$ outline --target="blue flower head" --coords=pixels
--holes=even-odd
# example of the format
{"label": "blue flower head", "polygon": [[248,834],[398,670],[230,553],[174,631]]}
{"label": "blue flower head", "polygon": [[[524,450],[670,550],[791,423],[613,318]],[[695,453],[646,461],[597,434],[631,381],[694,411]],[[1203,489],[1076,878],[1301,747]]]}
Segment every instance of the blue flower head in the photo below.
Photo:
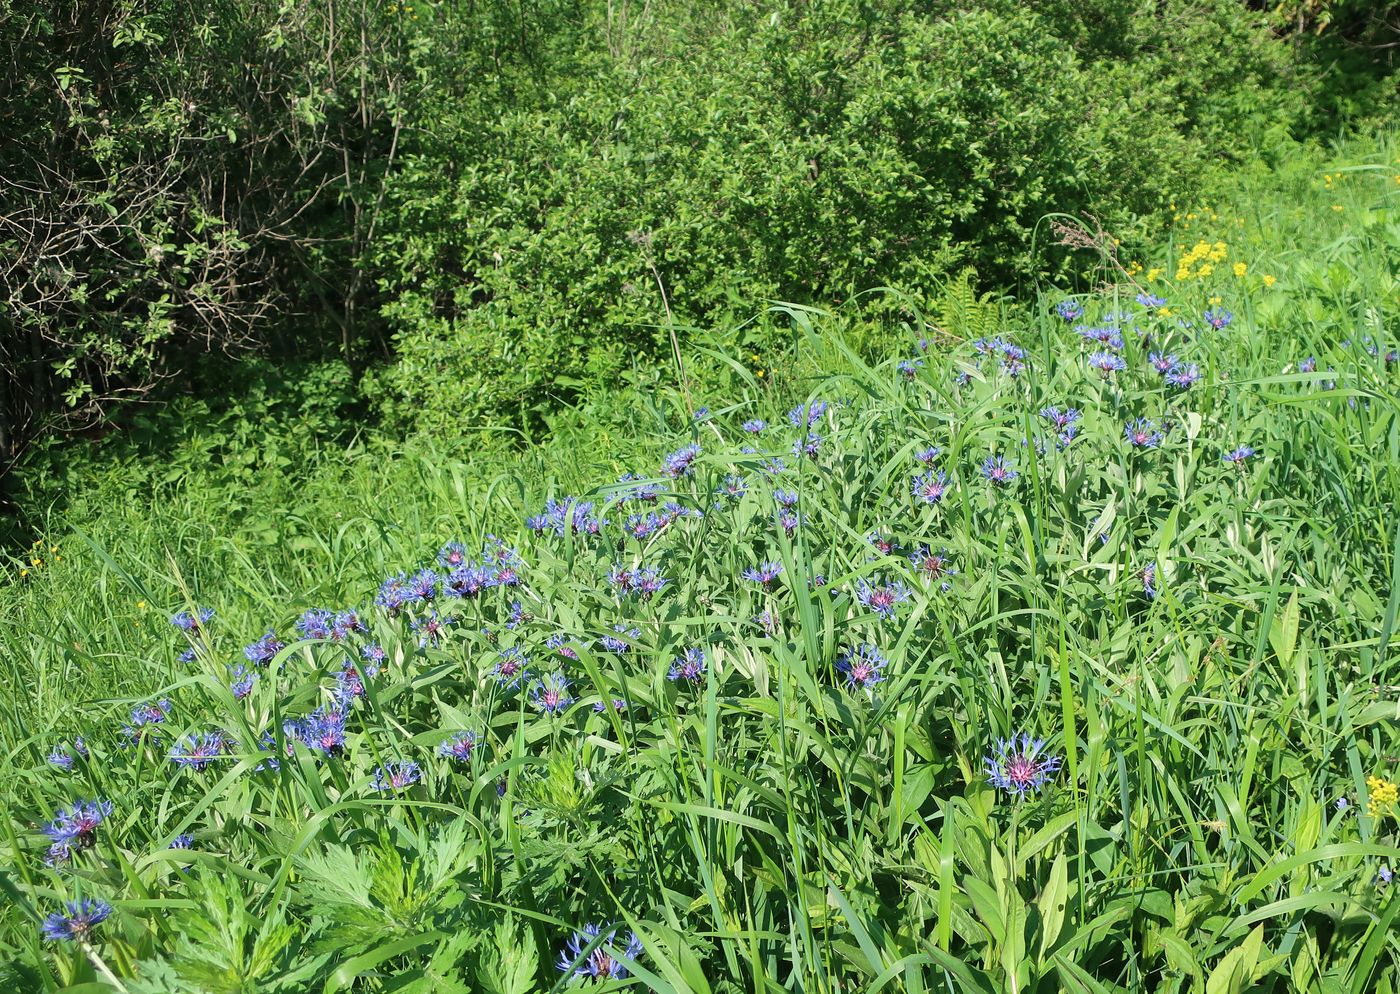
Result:
{"label": "blue flower head", "polygon": [[993,787],[1019,798],[1040,790],[1048,783],[1061,764],[1061,757],[1044,754],[1045,743],[1039,739],[1034,739],[1026,732],[998,741],[996,747],[984,760],[984,772]]}
{"label": "blue flower head", "polygon": [[[635,961],[641,956],[642,944],[634,933],[628,933],[628,939],[620,954],[610,940],[616,930],[614,925],[587,924],[580,932],[575,932],[560,955],[557,966],[560,971],[573,978],[589,978],[595,981],[625,979],[630,975],[622,960]],[[604,934],[609,936],[585,956],[585,950]]]}
{"label": "blue flower head", "polygon": [[51,941],[85,941],[90,937],[95,926],[106,920],[114,909],[105,902],[93,899],[81,899],[65,904],[65,911],[53,913],[46,917],[42,926],[42,932],[45,939]]}
{"label": "blue flower head", "polygon": [[678,682],[682,681],[694,684],[698,683],[703,679],[705,671],[705,654],[703,649],[699,647],[693,647],[685,650],[681,656],[676,657],[668,673],[668,679]]}

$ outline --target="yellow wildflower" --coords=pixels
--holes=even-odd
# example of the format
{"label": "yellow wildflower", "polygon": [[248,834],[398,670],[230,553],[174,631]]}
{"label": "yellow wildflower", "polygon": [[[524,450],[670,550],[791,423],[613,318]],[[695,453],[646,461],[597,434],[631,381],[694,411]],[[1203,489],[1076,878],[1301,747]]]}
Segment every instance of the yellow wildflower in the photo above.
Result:
{"label": "yellow wildflower", "polygon": [[1262,278],[1265,286],[1270,288],[1273,287],[1276,281],[1272,275],[1264,275]]}
{"label": "yellow wildflower", "polygon": [[1234,275],[1238,278],[1242,278],[1246,275],[1247,269],[1247,264],[1242,261],[1236,263],[1232,266]]}
{"label": "yellow wildflower", "polygon": [[1199,276],[1203,278],[1213,274],[1213,265],[1207,263],[1200,266],[1198,273]]}
{"label": "yellow wildflower", "polygon": [[1160,278],[1163,273],[1163,269],[1160,267],[1153,267],[1147,271],[1146,279],[1150,282],[1152,282]]}
{"label": "yellow wildflower", "polygon": [[1217,295],[1209,297],[1208,303],[1212,306],[1218,306],[1222,304],[1223,298]]}
{"label": "yellow wildflower", "polygon": [[1337,204],[1332,204],[1331,209],[1335,212],[1340,212],[1344,210],[1343,205]]}
{"label": "yellow wildflower", "polygon": [[139,609],[146,609],[147,603],[143,600],[138,600],[136,603],[136,607]]}
{"label": "yellow wildflower", "polygon": [[1370,797],[1368,807],[1369,814],[1373,817],[1377,817],[1386,810],[1393,807],[1400,799],[1400,785],[1377,776],[1367,777],[1367,786]]}

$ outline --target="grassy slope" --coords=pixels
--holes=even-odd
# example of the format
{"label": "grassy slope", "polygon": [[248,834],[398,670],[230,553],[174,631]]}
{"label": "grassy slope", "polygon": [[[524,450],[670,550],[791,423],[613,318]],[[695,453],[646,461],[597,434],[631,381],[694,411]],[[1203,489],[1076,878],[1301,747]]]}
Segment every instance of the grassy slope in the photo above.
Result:
{"label": "grassy slope", "polygon": [[[105,936],[113,963],[188,946],[139,904],[203,898],[155,852],[188,826],[212,870],[229,861],[276,880],[290,852],[317,852],[333,840],[314,816],[343,794],[332,834],[367,848],[386,831],[404,853],[428,849],[426,809],[380,807],[363,788],[383,749],[406,748],[432,767],[433,795],[509,852],[454,868],[475,893],[523,910],[547,961],[569,927],[597,917],[641,919],[656,987],[730,978],[748,990],[793,973],[809,988],[870,981],[898,961],[936,987],[944,970],[1089,990],[1098,982],[1189,990],[1193,959],[1224,974],[1249,957],[1256,924],[1273,984],[1307,986],[1329,972],[1342,990],[1387,989],[1364,965],[1394,961],[1393,896],[1371,883],[1395,842],[1395,822],[1359,817],[1368,773],[1395,777],[1394,584],[1400,449],[1395,369],[1365,354],[1363,335],[1393,349],[1400,226],[1397,153],[1392,146],[1325,165],[1303,157],[1215,209],[1182,205],[1180,227],[1142,261],[1168,270],[1198,236],[1230,247],[1219,273],[1160,291],[1193,317],[1216,290],[1237,317],[1228,330],[1179,344],[1207,373],[1186,401],[1169,399],[1128,343],[1133,372],[1112,389],[1087,376],[1075,336],[1040,305],[1014,311],[1010,331],[1033,354],[1026,377],[991,376],[955,396],[948,378],[972,353],[956,340],[909,385],[842,352],[823,317],[807,360],[834,378],[805,388],[854,405],[833,415],[819,473],[792,478],[810,522],[794,545],[776,537],[768,484],[748,459],[749,498],[647,552],[674,581],[655,605],[616,605],[597,586],[614,554],[564,551],[520,534],[519,519],[548,493],[577,492],[653,466],[692,429],[641,408],[629,423],[592,426],[506,463],[450,457],[430,442],[329,454],[309,472],[230,493],[197,478],[130,496],[111,478],[44,539],[61,550],[4,591],[6,789],[19,851],[5,873],[46,912],[76,884],[126,906]],[[464,630],[454,650],[395,669],[341,773],[297,764],[272,787],[169,775],[161,755],[115,752],[114,735],[131,703],[174,687],[181,728],[233,722],[232,703],[213,689],[222,663],[273,623],[284,632],[303,607],[360,604],[385,574],[425,563],[449,537],[475,547],[492,530],[526,547],[537,641],[557,628],[598,634],[622,617],[644,629],[634,666],[573,671],[584,700],[625,692],[636,703],[627,722],[582,709],[552,725],[474,683],[497,647]],[[908,571],[900,559],[871,559],[864,535],[877,529],[904,545],[948,545],[961,571],[949,593],[922,587],[895,626],[792,585],[766,599],[733,581],[760,558],[782,558],[791,577],[817,569],[848,590],[859,575]],[[81,732],[104,758],[72,789],[117,800],[117,825],[76,875],[45,872],[33,825],[70,795],[42,758],[58,739]],[[999,805],[977,774],[989,742],[1022,726],[1044,735],[1067,764],[1044,806]],[[750,377],[746,397],[709,398],[727,443],[699,428],[708,455],[693,486],[704,495],[738,457],[733,422],[754,413],[782,422],[780,399]],[[218,664],[192,684],[166,618],[188,599],[217,607]],[[830,689],[841,648],[875,640],[892,662],[876,701]],[[911,452],[924,441],[939,445],[959,488],[936,514],[910,502]],[[1018,445],[1047,403],[1085,409],[1081,440],[1040,460]],[[487,738],[472,781],[429,762],[430,748],[461,711]],[[300,650],[286,660],[282,694],[265,678],[246,721],[309,705],[314,694]],[[707,682],[680,694],[663,674],[682,645],[712,645]],[[1162,453],[1127,454],[1121,422],[1138,414],[1176,422]],[[976,469],[990,451],[1011,455],[1022,472],[1014,498],[990,496]],[[300,865],[289,919],[331,906],[312,866]],[[461,912],[427,903],[432,913],[375,926],[399,939]],[[955,339],[993,316],[975,304],[938,320]],[[783,636],[763,641],[747,621],[766,605],[784,617]],[[1244,474],[1221,465],[1220,452],[1248,441],[1261,453]],[[30,960],[32,927],[10,908],[12,956]],[[509,770],[515,777],[509,804],[469,789]],[[1337,369],[1335,390],[1296,369],[1306,355]],[[628,788],[579,792],[575,766]],[[1135,574],[1155,561],[1163,594],[1148,602]],[[265,887],[252,878],[231,901],[255,905]],[[55,978],[90,968],[60,959]],[[384,639],[413,639],[384,621]]]}

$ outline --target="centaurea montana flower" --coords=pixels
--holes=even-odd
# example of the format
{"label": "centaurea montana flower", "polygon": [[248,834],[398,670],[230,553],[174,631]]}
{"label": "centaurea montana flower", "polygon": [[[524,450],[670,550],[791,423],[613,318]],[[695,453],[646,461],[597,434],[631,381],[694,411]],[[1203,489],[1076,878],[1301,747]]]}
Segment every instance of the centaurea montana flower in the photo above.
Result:
{"label": "centaurea montana flower", "polygon": [[982,464],[981,473],[986,480],[996,486],[1001,487],[1007,486],[1018,478],[1018,472],[1014,469],[1014,464],[1010,463],[1003,456],[993,455],[987,457]]}
{"label": "centaurea montana flower", "polygon": [[770,587],[782,573],[784,569],[782,563],[771,561],[763,561],[758,566],[745,568],[741,574],[744,579],[761,585],[766,588]]}
{"label": "centaurea montana flower", "polygon": [[77,800],[65,809],[59,809],[52,820],[44,826],[43,831],[52,841],[77,850],[89,848],[95,841],[97,828],[114,812],[112,802],[104,799],[91,801]]}
{"label": "centaurea montana flower", "polygon": [[701,447],[697,444],[691,444],[675,451],[666,456],[663,465],[663,473],[672,478],[678,478],[690,475],[695,461],[701,455]]}
{"label": "centaurea montana flower", "polygon": [[45,918],[42,925],[42,933],[45,939],[51,941],[85,941],[91,937],[94,927],[106,920],[113,910],[111,905],[99,900],[87,898],[65,903],[65,911],[52,913]]}
{"label": "centaurea montana flower", "polygon": [[1125,424],[1124,431],[1126,440],[1135,448],[1155,448],[1159,447],[1164,438],[1164,434],[1153,421],[1143,418],[1138,418]]}
{"label": "centaurea montana flower", "polygon": [[171,619],[171,624],[188,634],[194,634],[198,632],[214,617],[215,613],[213,609],[201,607],[197,607],[194,612],[183,610],[173,615]]}
{"label": "centaurea montana flower", "polygon": [[931,506],[936,506],[943,500],[950,488],[950,480],[947,474],[940,470],[931,470],[913,477],[911,486],[914,497]]}
{"label": "centaurea montana flower", "polygon": [[527,677],[528,657],[517,645],[502,650],[494,668],[494,672],[499,683],[512,688],[519,687],[523,680]]}
{"label": "centaurea montana flower", "polygon": [[860,688],[868,691],[884,679],[882,670],[889,663],[875,646],[867,643],[858,646],[842,654],[836,665],[837,670],[845,677],[848,687],[853,690]]}
{"label": "centaurea montana flower", "polygon": [[703,648],[693,647],[685,650],[681,656],[676,657],[668,673],[668,679],[678,682],[684,681],[694,684],[699,682],[703,679],[705,671],[705,654]]}
{"label": "centaurea montana flower", "polygon": [[927,580],[939,583],[942,590],[948,590],[951,586],[946,577],[956,575],[958,571],[951,565],[951,556],[945,547],[936,551],[925,545],[920,545],[909,557],[910,564]]}
{"label": "centaurea montana flower", "polygon": [[391,761],[377,769],[371,784],[372,789],[379,791],[403,790],[419,782],[421,773],[418,763],[411,761]]}
{"label": "centaurea montana flower", "polygon": [[[632,649],[632,642],[628,640],[640,638],[641,632],[636,628],[629,628],[623,624],[615,624],[612,629],[617,635],[603,635],[598,642],[606,650],[618,654],[627,653]],[[623,638],[617,636],[627,636]]]}
{"label": "centaurea montana flower", "polygon": [[1056,304],[1055,310],[1059,317],[1068,323],[1076,320],[1083,315],[1083,307],[1077,300],[1063,300]]}
{"label": "centaurea montana flower", "polygon": [[1233,320],[1234,315],[1230,311],[1220,308],[1209,310],[1204,312],[1203,319],[1215,330],[1222,330],[1230,324]]}
{"label": "centaurea montana flower", "polygon": [[1188,390],[1203,377],[1199,365],[1195,363],[1179,363],[1168,372],[1164,378],[1166,383],[1180,390]]}
{"label": "centaurea montana flower", "polygon": [[582,931],[574,933],[559,958],[557,968],[568,976],[576,978],[590,978],[598,981],[624,979],[630,975],[622,960],[634,961],[642,954],[642,944],[634,933],[629,933],[627,942],[620,955],[610,941],[604,941],[585,956],[584,952],[606,929],[609,937],[613,936],[614,926],[606,925],[587,924]]}
{"label": "centaurea montana flower", "polygon": [[460,763],[469,763],[477,745],[477,737],[473,731],[462,731],[456,733],[450,738],[439,744],[438,749],[439,755]]}
{"label": "centaurea montana flower", "polygon": [[285,647],[285,643],[281,641],[273,631],[268,631],[265,635],[256,641],[244,647],[243,652],[248,661],[256,665],[265,666]]}
{"label": "centaurea montana flower", "polygon": [[898,605],[909,600],[910,592],[902,581],[895,581],[888,583],[877,577],[872,580],[862,579],[858,581],[855,595],[855,599],[863,606],[872,611],[883,620],[890,620],[896,617]]}
{"label": "centaurea montana flower", "polygon": [[1106,379],[1114,373],[1126,369],[1126,363],[1123,358],[1108,351],[1096,351],[1089,355],[1088,362],[1091,367],[1098,370]]}
{"label": "centaurea montana flower", "polygon": [[1252,447],[1248,445],[1241,445],[1234,450],[1222,455],[1222,460],[1226,462],[1241,466],[1250,458],[1256,454],[1256,450]]}
{"label": "centaurea montana flower", "polygon": [[534,684],[530,693],[531,704],[543,713],[551,715],[562,714],[576,700],[568,693],[571,682],[564,674],[555,672],[548,674]]}
{"label": "centaurea montana flower", "polygon": [[178,743],[170,753],[170,760],[178,766],[199,772],[203,771],[224,756],[229,746],[229,741],[222,731],[215,730],[209,732],[192,734]]}
{"label": "centaurea montana flower", "polygon": [[995,748],[984,760],[984,770],[990,784],[995,788],[1019,798],[1044,787],[1061,765],[1061,757],[1044,754],[1044,740],[1033,739],[1027,732],[998,741]]}

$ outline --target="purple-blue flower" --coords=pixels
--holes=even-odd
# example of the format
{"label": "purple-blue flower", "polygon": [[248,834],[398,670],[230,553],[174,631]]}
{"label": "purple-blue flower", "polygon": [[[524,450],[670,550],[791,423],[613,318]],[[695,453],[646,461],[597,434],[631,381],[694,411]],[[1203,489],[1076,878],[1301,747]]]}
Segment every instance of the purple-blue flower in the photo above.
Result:
{"label": "purple-blue flower", "polygon": [[1234,315],[1230,312],[1221,308],[1216,308],[1204,312],[1203,318],[1214,330],[1222,330],[1232,322]]}
{"label": "purple-blue flower", "polygon": [[198,772],[206,769],[216,761],[224,756],[230,743],[222,731],[215,730],[209,732],[192,734],[177,744],[170,754],[170,758],[175,764]]}
{"label": "purple-blue flower", "polygon": [[1097,351],[1090,354],[1088,361],[1090,366],[1100,371],[1105,378],[1116,372],[1126,369],[1126,363],[1123,358],[1108,351]]}
{"label": "purple-blue flower", "polygon": [[928,545],[921,545],[909,557],[910,564],[927,580],[939,583],[943,591],[950,588],[947,577],[957,574],[957,570],[951,565],[951,558],[947,549],[932,550]]}
{"label": "purple-blue flower", "polygon": [[1179,363],[1170,370],[1165,376],[1166,383],[1181,390],[1187,390],[1200,380],[1202,375],[1198,364],[1194,363],[1187,364]]}
{"label": "purple-blue flower", "polygon": [[622,960],[636,961],[641,954],[642,944],[635,934],[629,932],[627,943],[620,954],[610,941],[604,940],[585,956],[585,950],[601,936],[605,927],[609,938],[613,935],[614,925],[601,926],[587,923],[582,931],[574,933],[559,958],[557,968],[567,976],[600,980],[624,979],[630,975]]}
{"label": "purple-blue flower", "polygon": [[309,639],[330,639],[332,635],[333,614],[330,610],[318,609],[310,609],[305,611],[295,626],[302,638]]}
{"label": "purple-blue flower", "polygon": [[1083,307],[1077,300],[1063,300],[1058,303],[1055,308],[1056,312],[1060,318],[1068,323],[1076,320],[1083,315]]}
{"label": "purple-blue flower", "polygon": [[1256,454],[1256,450],[1252,447],[1248,445],[1242,445],[1230,452],[1223,454],[1222,459],[1223,461],[1237,465],[1241,465],[1248,459]]}
{"label": "purple-blue flower", "polygon": [[1163,440],[1164,436],[1162,432],[1154,422],[1144,418],[1138,418],[1125,424],[1124,433],[1128,442],[1135,448],[1157,448]]}
{"label": "purple-blue flower", "polygon": [[914,477],[911,486],[914,497],[931,506],[939,504],[944,498],[950,488],[950,480],[946,473],[942,471],[931,470]]}
{"label": "purple-blue flower", "polygon": [[517,645],[502,650],[494,671],[499,682],[503,685],[511,687],[518,687],[527,675],[528,657]]}
{"label": "purple-blue flower", "polygon": [[749,434],[757,434],[763,432],[767,427],[766,421],[759,419],[751,419],[744,422],[741,426],[743,431]]}
{"label": "purple-blue flower", "polygon": [[285,647],[285,643],[281,641],[273,631],[268,631],[265,635],[256,641],[244,647],[243,651],[246,658],[256,665],[265,666]]}
{"label": "purple-blue flower", "polygon": [[43,831],[54,842],[76,849],[86,849],[94,843],[96,830],[113,811],[112,802],[100,799],[92,801],[77,800],[69,808],[57,810],[52,821],[45,825]]}
{"label": "purple-blue flower", "polygon": [[244,700],[249,696],[257,677],[256,672],[251,672],[241,665],[237,665],[229,668],[229,682],[230,690],[236,700]]}
{"label": "purple-blue flower", "polygon": [[421,774],[418,764],[412,761],[391,761],[376,770],[371,786],[375,791],[385,791],[405,789],[419,782]]}
{"label": "purple-blue flower", "polygon": [[65,903],[65,911],[52,913],[45,918],[42,927],[44,939],[51,941],[85,941],[90,937],[95,926],[106,920],[112,912],[112,906],[94,898]]}
{"label": "purple-blue flower", "polygon": [[1149,309],[1155,309],[1163,307],[1167,302],[1165,298],[1159,297],[1151,294],[1144,291],[1136,296],[1137,303]]}
{"label": "purple-blue flower", "polygon": [[477,737],[473,731],[463,731],[456,733],[438,746],[438,754],[457,762],[466,763],[470,761],[477,745]]}
{"label": "purple-blue flower", "polygon": [[1019,475],[1012,464],[1007,461],[1003,456],[993,455],[987,457],[982,464],[981,472],[985,479],[996,486],[1005,487],[1015,480]]}
{"label": "purple-blue flower", "polygon": [[898,605],[909,600],[910,592],[905,584],[900,581],[886,583],[880,577],[872,580],[862,579],[858,581],[855,597],[858,602],[868,609],[874,611],[882,620],[891,620],[896,616]]}
{"label": "purple-blue flower", "polygon": [[691,444],[673,452],[666,456],[663,465],[663,473],[672,478],[677,478],[688,475],[692,472],[693,464],[702,452],[699,444]]}
{"label": "purple-blue flower", "polygon": [[768,587],[782,574],[784,568],[781,563],[770,561],[765,561],[754,567],[745,568],[741,574],[744,579]]}
{"label": "purple-blue flower", "polygon": [[[599,642],[605,650],[619,654],[629,652],[632,646],[630,639],[639,638],[641,634],[638,628],[629,628],[623,624],[615,624],[612,629],[617,635],[605,635],[600,638]],[[618,637],[618,635],[625,636],[627,638]]]}
{"label": "purple-blue flower", "polygon": [[1044,754],[1044,740],[1033,739],[1027,732],[997,741],[996,748],[984,759],[984,771],[992,786],[1020,798],[1045,786],[1061,765],[1061,757]]}
{"label": "purple-blue flower", "polygon": [[811,429],[829,408],[828,402],[816,400],[805,406],[801,405],[790,410],[787,416],[789,421],[794,427]]}
{"label": "purple-blue flower", "polygon": [[199,632],[215,615],[214,609],[199,607],[193,612],[184,609],[171,617],[171,624],[187,633],[193,634]]}
{"label": "purple-blue flower", "polygon": [[681,656],[676,657],[668,673],[668,679],[675,681],[685,681],[693,684],[698,682],[703,678],[705,670],[705,654],[703,648],[693,647],[685,650]]}
{"label": "purple-blue flower", "polygon": [[848,687],[853,690],[858,688],[869,690],[883,680],[883,670],[888,662],[875,646],[867,643],[843,653],[836,665],[837,670],[845,677]]}
{"label": "purple-blue flower", "polygon": [[566,710],[575,700],[568,692],[572,682],[561,673],[556,672],[545,676],[533,685],[530,695],[532,704],[543,713],[557,715]]}

